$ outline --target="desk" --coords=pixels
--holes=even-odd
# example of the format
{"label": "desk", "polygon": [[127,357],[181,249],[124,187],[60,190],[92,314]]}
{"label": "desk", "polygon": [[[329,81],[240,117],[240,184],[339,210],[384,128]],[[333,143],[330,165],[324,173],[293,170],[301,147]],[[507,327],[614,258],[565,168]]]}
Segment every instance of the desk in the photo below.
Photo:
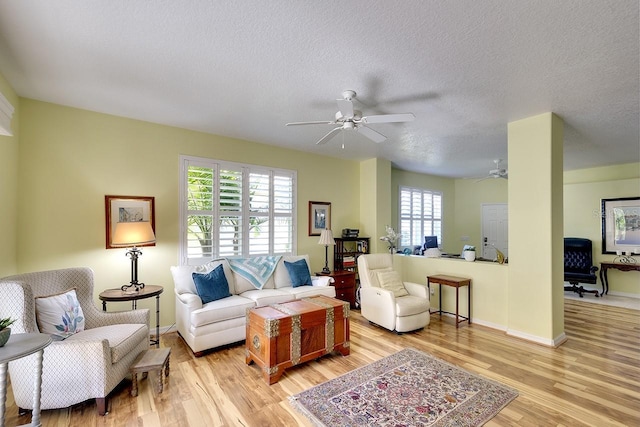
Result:
{"label": "desk", "polygon": [[160,307],[159,302],[161,293],[163,292],[163,287],[155,285],[144,285],[146,286],[135,293],[127,293],[118,288],[119,289],[107,289],[99,294],[99,299],[102,301],[103,311],[107,311],[106,306],[106,302],[114,302],[131,301],[133,310],[137,309],[137,302],[138,300],[156,297],[156,332],[155,339],[151,339],[151,344],[159,348],[160,340],[159,327],[160,317],[159,319]]}
{"label": "desk", "polygon": [[607,273],[607,269],[616,269],[620,271],[640,271],[640,264],[635,263],[633,264],[613,263],[607,262],[602,262],[600,270],[600,279],[602,284],[603,290],[602,295],[608,294],[609,287]]}
{"label": "desk", "polygon": [[[440,284],[439,295],[439,309],[429,314],[438,314],[442,315],[442,313],[455,314],[456,318],[456,327],[457,329],[460,323],[466,320],[471,325],[471,280],[472,279],[445,275],[434,275],[430,276],[427,276],[427,284],[430,294],[430,283]],[[456,306],[455,313],[447,312],[442,310],[442,291],[441,286],[443,285],[453,287],[456,289]],[[468,304],[467,317],[459,315],[459,288],[467,285],[468,293]]]}
{"label": "desk", "polygon": [[37,333],[21,333],[19,334],[12,334],[9,340],[5,346],[0,348],[0,422],[3,427],[4,425],[7,385],[7,375],[8,363],[37,352],[37,358],[36,373],[34,385],[32,420],[30,426],[41,427],[40,414],[40,404],[42,377],[43,355],[44,348],[48,346],[52,341],[50,335]]}

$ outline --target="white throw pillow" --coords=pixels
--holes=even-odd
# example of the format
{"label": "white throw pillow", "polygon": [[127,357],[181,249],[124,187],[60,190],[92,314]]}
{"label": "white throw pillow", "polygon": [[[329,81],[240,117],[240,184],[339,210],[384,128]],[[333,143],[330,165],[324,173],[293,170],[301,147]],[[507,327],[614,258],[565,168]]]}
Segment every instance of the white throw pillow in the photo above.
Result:
{"label": "white throw pillow", "polygon": [[396,271],[393,270],[389,271],[377,271],[378,280],[381,288],[388,290],[393,292],[395,297],[399,297],[403,296],[408,295],[408,292],[404,286],[399,274]]}
{"label": "white throw pillow", "polygon": [[40,332],[65,337],[75,334],[84,330],[85,323],[82,309],[77,298],[75,287],[60,294],[35,298],[36,308],[36,318]]}

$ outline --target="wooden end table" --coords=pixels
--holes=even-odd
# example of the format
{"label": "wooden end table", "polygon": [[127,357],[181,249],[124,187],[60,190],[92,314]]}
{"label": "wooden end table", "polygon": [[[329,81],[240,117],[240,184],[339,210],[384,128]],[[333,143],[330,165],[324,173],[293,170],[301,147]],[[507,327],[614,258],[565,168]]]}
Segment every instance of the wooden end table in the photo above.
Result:
{"label": "wooden end table", "polygon": [[103,311],[107,311],[106,304],[108,302],[114,302],[131,301],[133,310],[137,309],[137,302],[138,300],[156,297],[156,332],[155,339],[151,339],[151,345],[156,345],[156,348],[159,348],[160,340],[159,327],[160,317],[160,295],[163,291],[163,287],[156,285],[144,285],[146,286],[135,293],[128,293],[119,289],[107,289],[99,294],[99,298],[102,302]]}
{"label": "wooden end table", "polygon": [[[440,314],[441,318],[442,313],[451,314],[455,314],[456,318],[456,327],[457,329],[460,323],[466,321],[471,325],[471,280],[472,279],[446,275],[434,275],[430,276],[427,276],[427,285],[430,293],[430,284],[433,283],[446,286],[454,287],[456,290],[456,306],[455,313],[447,312],[442,310],[442,288],[439,289],[439,309],[436,311],[430,313],[432,314]],[[467,285],[468,293],[468,304],[467,317],[459,315],[459,288]]]}
{"label": "wooden end table", "polygon": [[354,271],[346,270],[334,270],[329,273],[319,272],[314,273],[317,276],[331,276],[335,282],[330,285],[335,287],[336,294],[336,298],[350,303],[351,308],[356,308],[356,274]]}

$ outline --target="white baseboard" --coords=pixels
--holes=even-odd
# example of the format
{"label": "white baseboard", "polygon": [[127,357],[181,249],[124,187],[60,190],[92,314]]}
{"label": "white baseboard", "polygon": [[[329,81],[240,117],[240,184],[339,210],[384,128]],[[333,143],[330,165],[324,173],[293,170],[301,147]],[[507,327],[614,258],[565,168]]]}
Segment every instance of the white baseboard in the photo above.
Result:
{"label": "white baseboard", "polygon": [[630,293],[621,292],[615,291],[608,291],[610,292],[606,295],[610,295],[624,297],[629,298],[640,299],[640,294]]}
{"label": "white baseboard", "polygon": [[524,332],[508,329],[506,333],[508,335],[546,346],[556,348],[567,340],[567,338],[564,332],[554,339],[549,339],[532,335]]}
{"label": "white baseboard", "polygon": [[503,325],[493,323],[482,320],[477,320],[472,317],[472,324],[476,324],[487,327],[493,329],[499,330],[505,332],[507,331],[507,327]]}

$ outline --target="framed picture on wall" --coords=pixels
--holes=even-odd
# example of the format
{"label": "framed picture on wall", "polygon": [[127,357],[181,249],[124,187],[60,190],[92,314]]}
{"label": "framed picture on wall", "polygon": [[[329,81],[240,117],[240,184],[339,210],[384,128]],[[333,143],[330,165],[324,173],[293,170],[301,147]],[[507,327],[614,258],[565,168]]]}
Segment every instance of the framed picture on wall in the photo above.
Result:
{"label": "framed picture on wall", "polygon": [[640,197],[626,197],[628,198],[602,199],[601,203],[602,227],[602,254],[615,254],[618,252],[632,252],[636,253],[640,252]]}
{"label": "framed picture on wall", "polygon": [[324,229],[331,229],[331,203],[327,202],[309,201],[309,236],[319,236]]}
{"label": "framed picture on wall", "polygon": [[[155,234],[155,212],[154,197],[134,196],[128,196],[106,195],[105,197],[106,249],[118,248],[112,245],[112,238],[114,234],[117,222],[128,222],[149,221],[152,228]],[[155,246],[155,242],[153,243],[141,244],[136,246]]]}

